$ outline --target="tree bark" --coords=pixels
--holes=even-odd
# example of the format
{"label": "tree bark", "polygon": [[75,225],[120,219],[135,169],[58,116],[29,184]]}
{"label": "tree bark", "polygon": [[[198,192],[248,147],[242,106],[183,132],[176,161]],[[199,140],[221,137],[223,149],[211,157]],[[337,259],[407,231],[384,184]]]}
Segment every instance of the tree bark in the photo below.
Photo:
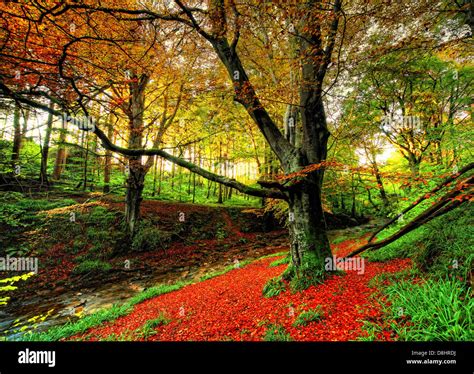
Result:
{"label": "tree bark", "polygon": [[13,122],[14,134],[12,151],[11,160],[12,164],[12,168],[15,169],[19,160],[22,141],[22,135],[20,121],[20,108],[18,104],[15,104]]}
{"label": "tree bark", "polygon": [[[133,156],[129,158],[129,174],[127,180],[126,202],[125,217],[128,227],[129,235],[132,237],[136,234],[137,224],[140,218],[140,206],[142,199],[142,194],[144,187],[145,176],[147,171],[142,164],[142,156]],[[143,145],[143,135],[144,125],[143,120],[144,116],[145,94],[145,89],[150,77],[143,75],[139,77],[134,74],[129,85],[130,94],[129,105],[129,135],[128,146],[132,149],[140,149]]]}
{"label": "tree bark", "polygon": [[[104,183],[103,192],[105,193],[109,193],[110,191],[110,186],[111,170],[112,166],[111,163],[112,157],[112,153],[110,150],[106,150],[105,154],[104,167]],[[113,128],[110,122],[110,117],[109,120],[107,124],[107,135],[110,140],[113,136]]]}
{"label": "tree bark", "polygon": [[[43,186],[43,184],[49,184],[47,172],[47,168],[49,152],[51,134],[52,130],[53,118],[53,114],[49,112],[47,120],[45,135],[41,152],[40,178],[40,182]],[[53,105],[51,102],[51,108]]]}
{"label": "tree bark", "polygon": [[290,243],[291,263],[283,277],[294,282],[295,288],[299,289],[306,288],[308,285],[319,282],[324,278],[324,266],[325,258],[331,257],[331,252],[328,238],[326,232],[322,206],[321,195],[319,185],[320,181],[316,177],[312,177],[312,183],[305,182],[290,193],[289,204],[289,223]]}
{"label": "tree bark", "polygon": [[55,163],[52,179],[58,181],[61,177],[61,176],[67,156],[66,150],[64,146],[66,139],[66,121],[62,121],[62,126],[60,130],[59,138],[58,142],[58,146]]}

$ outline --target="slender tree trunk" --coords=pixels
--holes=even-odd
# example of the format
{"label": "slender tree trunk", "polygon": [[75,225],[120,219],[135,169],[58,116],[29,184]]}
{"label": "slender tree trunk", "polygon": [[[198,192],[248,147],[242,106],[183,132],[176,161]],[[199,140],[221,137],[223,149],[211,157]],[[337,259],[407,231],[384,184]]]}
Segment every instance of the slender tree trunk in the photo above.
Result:
{"label": "slender tree trunk", "polygon": [[160,157],[159,177],[158,183],[158,187],[157,194],[160,195],[161,193],[162,183],[164,170],[163,169],[163,162],[164,162],[162,157]]}
{"label": "slender tree trunk", "polygon": [[[105,154],[104,169],[104,183],[103,192],[106,193],[110,192],[110,187],[111,171],[112,167],[111,163],[112,159],[112,152],[108,150],[107,149]],[[113,136],[113,127],[111,123],[110,122],[110,117],[107,126],[107,135],[111,140]]]}
{"label": "slender tree trunk", "polygon": [[[126,207],[125,212],[125,216],[129,231],[130,236],[134,236],[136,232],[138,222],[140,218],[140,207],[142,199],[142,194],[144,187],[144,182],[147,170],[142,163],[142,156],[129,157],[129,174],[127,180]],[[147,76],[143,75],[139,77],[135,76],[129,85],[130,91],[130,109],[131,115],[129,118],[129,147],[133,149],[140,149],[143,145],[143,131],[144,125],[143,121],[145,97],[145,88],[149,79]]]}
{"label": "slender tree trunk", "polygon": [[374,165],[374,169],[377,185],[381,199],[385,208],[388,208],[390,205],[384,186],[382,178],[378,168],[377,165]]}
{"label": "slender tree trunk", "polygon": [[420,161],[416,156],[416,155],[410,153],[408,156],[409,167],[413,178],[417,178],[419,175],[420,169]]}
{"label": "slender tree trunk", "polygon": [[85,152],[83,158],[84,158],[83,171],[83,183],[82,181],[83,188],[82,186],[83,191],[85,191],[87,187],[88,183],[88,171],[89,165],[88,167],[89,157],[89,138],[88,134],[84,132],[83,137],[85,145]]}
{"label": "slender tree trunk", "polygon": [[62,126],[59,133],[58,147],[52,179],[57,181],[60,179],[64,166],[66,162],[67,155],[66,150],[64,146],[66,139],[66,121],[62,121]]}
{"label": "slender tree trunk", "polygon": [[[219,188],[218,200],[217,202],[218,204],[222,204],[223,202],[223,197],[222,184],[219,184],[218,188]],[[219,175],[221,171],[222,173],[222,166],[221,168],[222,158],[222,144],[220,141],[219,146]]]}
{"label": "slender tree trunk", "polygon": [[192,201],[193,205],[195,203],[196,189],[196,175],[197,174],[193,173],[193,188],[192,197]]}
{"label": "slender tree trunk", "polygon": [[142,200],[142,195],[144,187],[144,181],[145,175],[142,170],[138,165],[138,160],[130,160],[129,173],[127,180],[126,206],[125,215],[131,237],[136,234],[137,224],[140,218],[140,208]]}
{"label": "slender tree trunk", "polygon": [[23,112],[23,123],[21,133],[22,131],[22,138],[25,139],[26,139],[26,135],[28,131],[28,124],[30,115],[30,111],[29,107],[26,107]]}
{"label": "slender tree trunk", "polygon": [[[47,168],[49,152],[50,143],[53,121],[53,114],[49,112],[47,120],[44,141],[42,147],[41,154],[40,177],[40,182],[43,186],[43,184],[49,184],[47,172]],[[50,104],[50,108],[54,108],[54,104]]]}
{"label": "slender tree trunk", "polygon": [[11,159],[13,170],[17,165],[19,160],[21,147],[22,143],[22,135],[20,121],[20,107],[16,103],[14,111],[13,126],[14,132],[13,145]]}
{"label": "slender tree trunk", "polygon": [[152,192],[151,196],[154,197],[156,194],[157,177],[158,167],[159,159],[158,161],[158,156],[152,156],[154,157],[154,161],[153,163],[154,167],[153,176],[153,183]]}
{"label": "slender tree trunk", "polygon": [[[175,179],[176,168],[176,164],[173,163],[172,165],[171,176],[171,190],[174,191]],[[175,151],[173,148],[172,153],[172,155],[175,156]]]}

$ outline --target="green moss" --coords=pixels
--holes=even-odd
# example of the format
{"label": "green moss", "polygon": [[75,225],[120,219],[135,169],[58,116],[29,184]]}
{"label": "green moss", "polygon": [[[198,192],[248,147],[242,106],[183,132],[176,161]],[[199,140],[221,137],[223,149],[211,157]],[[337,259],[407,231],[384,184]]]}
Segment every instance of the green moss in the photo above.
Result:
{"label": "green moss", "polygon": [[295,292],[305,290],[311,286],[321,284],[327,276],[327,273],[324,269],[324,259],[321,259],[317,254],[310,252],[306,252],[302,260],[302,264],[297,267],[291,263],[283,274],[282,278],[289,281],[290,289]]}

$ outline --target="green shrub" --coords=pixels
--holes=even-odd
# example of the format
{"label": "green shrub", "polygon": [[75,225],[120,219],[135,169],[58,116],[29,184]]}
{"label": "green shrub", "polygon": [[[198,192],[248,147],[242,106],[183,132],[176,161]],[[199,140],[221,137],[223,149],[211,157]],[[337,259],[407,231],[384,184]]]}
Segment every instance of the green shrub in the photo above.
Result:
{"label": "green shrub", "polygon": [[74,268],[73,272],[76,274],[98,273],[102,272],[106,272],[110,271],[112,267],[111,266],[110,264],[99,260],[90,260],[86,259]]}

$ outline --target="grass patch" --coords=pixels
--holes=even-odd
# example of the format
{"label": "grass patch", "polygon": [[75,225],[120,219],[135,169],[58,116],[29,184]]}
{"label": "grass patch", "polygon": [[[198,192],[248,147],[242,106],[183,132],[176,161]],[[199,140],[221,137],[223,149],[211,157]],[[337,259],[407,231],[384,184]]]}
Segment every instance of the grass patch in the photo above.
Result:
{"label": "grass patch", "polygon": [[[473,321],[474,303],[471,295],[472,291],[469,280],[474,260],[474,208],[469,204],[462,209],[458,209],[434,220],[381,249],[363,254],[370,261],[387,261],[395,258],[410,257],[413,261],[415,267],[396,274],[381,274],[370,281],[369,286],[379,289],[380,302],[384,309],[385,314],[384,318],[386,326],[396,334],[398,340],[407,341],[472,341],[474,337]],[[380,327],[371,322],[366,322],[364,329],[368,335],[358,340],[376,340],[382,331]],[[394,227],[383,233],[384,238],[393,233],[398,227]]]}
{"label": "grass patch", "polygon": [[269,267],[276,267],[282,265],[291,263],[290,262],[290,258],[291,257],[287,256],[286,257],[276,260],[270,263]]}
{"label": "grass patch", "polygon": [[157,334],[156,328],[160,326],[162,326],[167,324],[172,321],[171,320],[167,318],[162,314],[157,318],[152,320],[148,320],[144,325],[138,332],[138,336],[146,339],[152,336]]}
{"label": "grass patch", "polygon": [[287,333],[283,326],[275,324],[270,324],[267,328],[264,337],[263,336],[264,341],[272,342],[277,341],[292,341],[292,340],[291,336]]}
{"label": "grass patch", "polygon": [[331,242],[332,245],[337,245],[349,239],[349,237],[345,235],[340,235],[342,236],[339,236],[333,239]]}
{"label": "grass patch", "polygon": [[286,285],[280,276],[271,279],[266,283],[264,287],[262,292],[264,297],[273,297],[278,295],[286,290]]}
{"label": "grass patch", "polygon": [[324,318],[324,314],[321,307],[317,306],[316,308],[310,309],[307,311],[302,312],[296,319],[293,324],[293,326],[305,326],[309,323],[313,322],[317,322]]}
{"label": "grass patch", "polygon": [[474,341],[473,319],[474,309],[474,299],[470,296],[471,288],[465,288],[462,282],[457,279],[427,279],[424,283],[414,284],[408,281],[394,283],[383,290],[391,306],[385,308],[389,320],[393,320],[391,326],[398,336],[399,340],[410,341]]}

